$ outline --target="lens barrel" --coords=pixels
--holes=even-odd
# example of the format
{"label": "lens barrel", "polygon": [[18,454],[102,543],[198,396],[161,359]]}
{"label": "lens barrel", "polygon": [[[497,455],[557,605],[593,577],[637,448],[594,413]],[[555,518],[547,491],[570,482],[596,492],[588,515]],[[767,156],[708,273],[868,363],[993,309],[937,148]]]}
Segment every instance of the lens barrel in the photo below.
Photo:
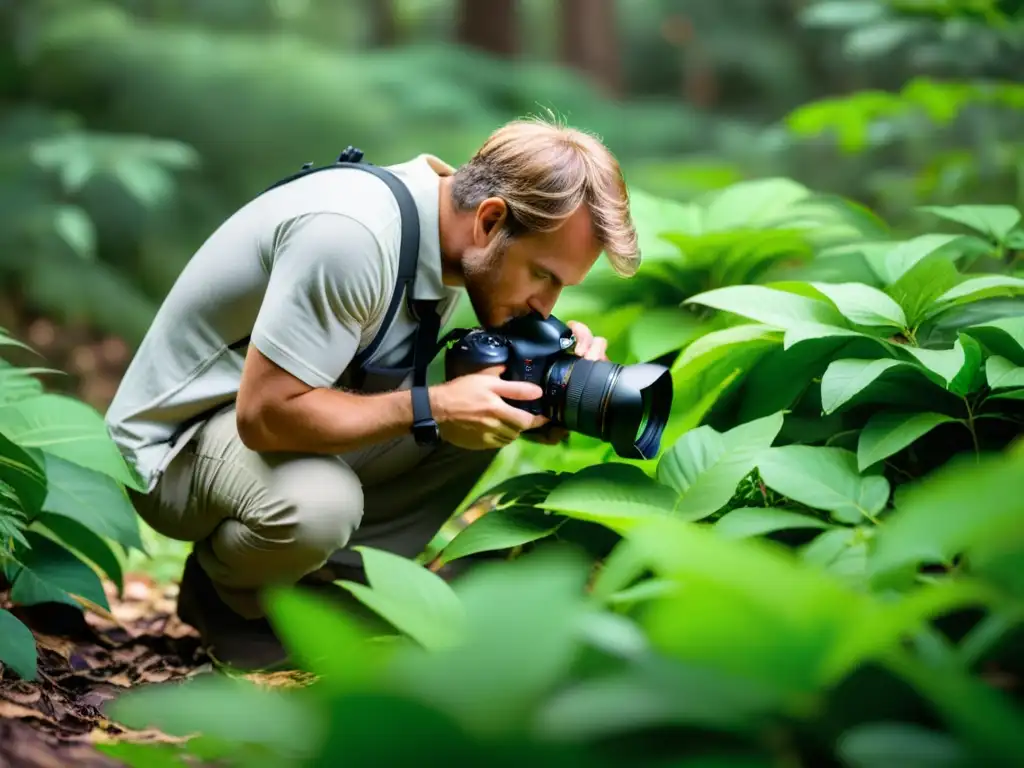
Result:
{"label": "lens barrel", "polygon": [[551,365],[546,378],[545,399],[549,405],[549,417],[563,424],[570,430],[610,443],[618,455],[624,458],[649,459],[657,455],[671,408],[672,386],[668,368],[650,364],[626,366],[606,361],[591,361],[569,354],[559,356]]}

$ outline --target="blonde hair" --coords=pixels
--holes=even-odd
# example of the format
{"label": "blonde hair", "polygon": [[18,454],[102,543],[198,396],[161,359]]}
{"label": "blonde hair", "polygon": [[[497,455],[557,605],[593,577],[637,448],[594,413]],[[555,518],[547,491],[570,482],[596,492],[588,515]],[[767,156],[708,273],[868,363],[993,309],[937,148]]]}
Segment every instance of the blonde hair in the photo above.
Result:
{"label": "blonde hair", "polygon": [[627,277],[635,274],[640,264],[638,239],[630,212],[628,191],[618,162],[600,140],[592,134],[538,118],[526,118],[508,123],[493,133],[467,164],[456,170],[452,193],[455,205],[462,210],[472,210],[490,196],[505,200],[509,213],[504,235],[510,237],[530,233],[544,233],[556,230],[582,205],[587,205],[595,233],[616,273]]}

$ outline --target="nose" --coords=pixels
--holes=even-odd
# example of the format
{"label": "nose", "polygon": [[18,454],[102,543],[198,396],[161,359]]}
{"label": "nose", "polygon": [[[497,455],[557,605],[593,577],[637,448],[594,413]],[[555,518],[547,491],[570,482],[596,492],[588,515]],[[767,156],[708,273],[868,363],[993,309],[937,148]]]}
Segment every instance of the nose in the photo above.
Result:
{"label": "nose", "polygon": [[551,298],[541,297],[535,297],[526,302],[531,311],[539,313],[545,319],[549,318],[558,297]]}

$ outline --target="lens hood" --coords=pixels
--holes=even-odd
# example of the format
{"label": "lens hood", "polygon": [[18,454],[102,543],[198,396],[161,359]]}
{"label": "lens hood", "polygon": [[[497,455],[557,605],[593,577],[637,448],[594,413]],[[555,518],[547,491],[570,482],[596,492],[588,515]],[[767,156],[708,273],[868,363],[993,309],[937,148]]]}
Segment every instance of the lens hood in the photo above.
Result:
{"label": "lens hood", "polygon": [[605,413],[603,439],[611,444],[617,455],[630,459],[652,459],[658,454],[663,433],[669,418],[673,396],[672,378],[667,367],[649,363],[621,366],[612,384],[609,403]]}

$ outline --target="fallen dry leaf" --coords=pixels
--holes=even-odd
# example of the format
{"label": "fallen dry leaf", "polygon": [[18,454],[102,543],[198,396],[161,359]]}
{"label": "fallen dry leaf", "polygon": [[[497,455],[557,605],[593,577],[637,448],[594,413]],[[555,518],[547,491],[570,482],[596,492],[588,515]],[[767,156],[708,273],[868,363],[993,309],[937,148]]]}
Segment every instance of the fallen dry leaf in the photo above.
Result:
{"label": "fallen dry leaf", "polygon": [[[127,690],[142,685],[187,679],[212,669],[209,659],[200,649],[197,633],[174,616],[177,585],[160,585],[147,578],[128,573],[121,596],[112,583],[104,585],[112,609],[107,612],[89,603],[84,614],[69,606],[49,605],[25,609],[11,606],[6,594],[0,591],[0,604],[13,610],[35,634],[39,656],[39,679],[32,683],[16,679],[12,672],[0,666],[0,764],[44,768],[69,765],[106,768],[120,764],[95,751],[95,743],[177,744],[188,740],[149,730],[135,731],[121,726],[104,715],[104,706]],[[275,678],[266,685],[286,683]]]}

